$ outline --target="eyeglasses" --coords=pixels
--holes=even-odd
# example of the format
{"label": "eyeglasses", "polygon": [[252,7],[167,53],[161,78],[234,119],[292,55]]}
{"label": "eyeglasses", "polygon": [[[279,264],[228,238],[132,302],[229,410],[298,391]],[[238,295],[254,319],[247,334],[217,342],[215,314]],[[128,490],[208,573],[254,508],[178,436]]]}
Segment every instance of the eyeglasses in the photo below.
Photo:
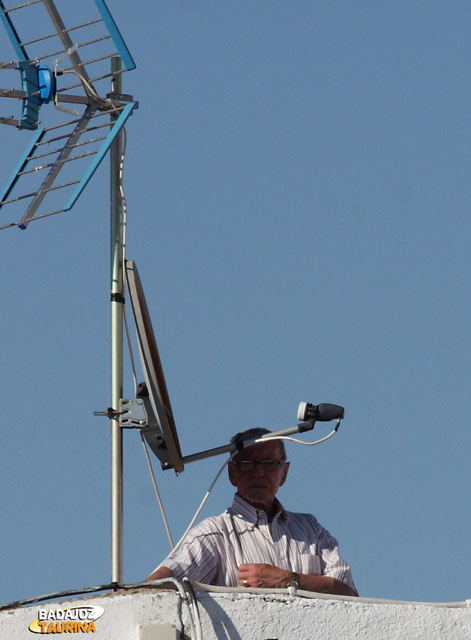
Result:
{"label": "eyeglasses", "polygon": [[285,462],[284,458],[283,460],[242,460],[238,461],[234,460],[230,462],[235,465],[241,471],[246,472],[251,471],[258,465],[265,471],[274,471],[280,467]]}

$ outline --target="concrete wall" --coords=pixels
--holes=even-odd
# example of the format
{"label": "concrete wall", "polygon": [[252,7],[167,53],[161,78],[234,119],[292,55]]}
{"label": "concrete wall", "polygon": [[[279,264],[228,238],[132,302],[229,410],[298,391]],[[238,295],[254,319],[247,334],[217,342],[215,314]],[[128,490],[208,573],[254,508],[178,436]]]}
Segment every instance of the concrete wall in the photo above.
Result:
{"label": "concrete wall", "polygon": [[[471,602],[442,604],[410,603],[328,596],[290,597],[283,591],[254,590],[244,591],[225,589],[208,592],[197,590],[196,596],[198,615],[187,600],[172,591],[158,591],[153,588],[141,588],[115,594],[102,595],[0,611],[0,638],[7,640],[33,640],[36,634],[54,637],[66,627],[49,626],[51,621],[41,627],[44,633],[34,634],[28,628],[39,615],[38,609],[57,610],[72,607],[102,607],[105,613],[94,622],[94,630],[74,632],[62,632],[62,638],[94,638],[98,640],[178,640],[182,631],[192,639],[217,640],[348,640],[352,639],[373,640],[471,640]],[[201,623],[201,634],[198,625],[198,617]]]}

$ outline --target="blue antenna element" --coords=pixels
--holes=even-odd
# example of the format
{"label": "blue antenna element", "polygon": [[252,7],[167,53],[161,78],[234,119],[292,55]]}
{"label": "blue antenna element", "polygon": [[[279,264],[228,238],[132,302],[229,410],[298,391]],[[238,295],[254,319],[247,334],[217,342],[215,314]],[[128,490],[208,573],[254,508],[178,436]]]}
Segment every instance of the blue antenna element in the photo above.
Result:
{"label": "blue antenna element", "polygon": [[56,92],[56,78],[54,73],[45,65],[39,65],[37,69],[41,103],[46,105],[53,98]]}
{"label": "blue antenna element", "polygon": [[135,69],[136,65],[127,47],[115,22],[104,0],[95,0],[97,7],[100,12],[118,51],[125,68],[129,71]]}
{"label": "blue antenna element", "polygon": [[112,143],[126,122],[135,107],[135,103],[131,103],[124,108],[104,142],[101,146],[94,160],[91,164],[80,182],[72,195],[64,207],[64,211],[68,211],[72,208],[93,175],[109,149]]}
{"label": "blue antenna element", "polygon": [[24,61],[28,60],[28,57],[14,26],[9,16],[8,10],[5,8],[3,0],[0,0],[0,6],[1,12],[0,17],[3,23],[14,48],[18,59]]}
{"label": "blue antenna element", "polygon": [[[41,130],[32,140],[18,162],[16,170],[0,194],[0,209],[14,210],[13,221],[0,228],[15,226],[25,229],[31,221],[71,209],[95,172],[137,104],[132,97],[118,93],[109,93],[109,79],[114,77],[110,61],[121,58],[119,75],[135,68],[135,63],[104,0],[83,0],[79,3],[63,2],[64,8],[60,14],[54,0],[35,0],[14,6],[9,0],[0,0],[0,16],[19,60],[0,64],[0,69],[18,69],[21,77],[21,89],[0,89],[0,96],[23,101],[20,118],[0,118],[0,123],[12,125],[20,129]],[[57,184],[59,173],[63,179]]]}
{"label": "blue antenna element", "polygon": [[[21,117],[19,121],[10,119],[6,124],[13,124],[20,129],[26,129],[33,130],[37,129],[39,121],[39,111],[41,106],[50,102],[56,95],[56,74],[47,66],[42,64],[38,65],[26,60],[20,60],[16,62],[0,63],[0,68],[16,69],[20,72],[22,91],[8,90],[0,89],[0,97],[7,97],[21,99],[23,100]],[[83,101],[82,97],[77,96],[77,101]]]}
{"label": "blue antenna element", "polygon": [[39,89],[38,70],[36,66],[27,61],[18,61],[18,67],[20,71],[22,82],[22,88],[25,94],[20,122],[17,128],[33,129],[37,129],[39,117],[39,111],[41,104],[41,97]]}

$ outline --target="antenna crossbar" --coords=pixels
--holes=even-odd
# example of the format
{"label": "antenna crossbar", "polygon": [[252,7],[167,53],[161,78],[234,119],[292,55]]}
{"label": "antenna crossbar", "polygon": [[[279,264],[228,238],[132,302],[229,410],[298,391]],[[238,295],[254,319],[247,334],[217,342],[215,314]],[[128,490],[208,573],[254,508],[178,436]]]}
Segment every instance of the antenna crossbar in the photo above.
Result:
{"label": "antenna crossbar", "polygon": [[[33,192],[21,195],[11,199],[5,200],[0,203],[2,206],[8,204],[37,196],[39,194],[45,195],[46,193],[65,188],[71,186],[80,182],[79,180],[75,180],[65,183],[45,188],[42,188],[38,191]],[[21,222],[24,224],[24,219],[22,218]],[[28,224],[30,221],[28,219]]]}
{"label": "antenna crossbar", "polygon": [[[53,32],[44,36],[20,43],[24,46],[35,44],[42,41],[53,38],[58,36],[57,32]],[[86,27],[102,22],[103,22],[103,18],[99,18],[94,20],[67,28],[64,29],[65,32],[69,32]]]}
{"label": "antenna crossbar", "polygon": [[[37,147],[61,140],[69,137],[68,134],[64,134],[64,135],[51,138],[47,140],[43,141],[37,143]],[[89,127],[84,131],[88,132],[111,126],[109,122],[104,122],[106,123],[92,126],[94,127]],[[50,131],[53,129],[51,128],[45,130]],[[102,113],[97,115],[103,115]]]}
{"label": "antenna crossbar", "polygon": [[[24,91],[13,89],[0,89],[0,98],[4,98],[23,99],[23,100],[27,97],[32,98],[30,97],[38,96],[42,93],[40,91],[36,91],[28,93]],[[82,104],[89,104],[90,100],[87,96],[64,94],[65,95],[59,94],[56,97],[56,101],[61,103]]]}
{"label": "antenna crossbar", "polygon": [[[64,159],[42,165],[38,165],[31,169],[26,170],[18,173],[18,176],[27,175],[41,171],[49,168],[54,167],[59,164],[63,164],[94,155],[99,151],[95,150],[93,151],[88,151],[81,154]],[[70,149],[75,148],[79,145],[70,145]]]}
{"label": "antenna crossbar", "polygon": [[[83,42],[76,45],[77,49],[79,49],[88,46],[111,39],[111,35],[103,35],[105,36],[98,37],[94,39]],[[83,64],[87,64],[85,61]]]}
{"label": "antenna crossbar", "polygon": [[[33,222],[62,213],[64,213],[64,209],[59,209],[48,212],[36,216],[29,222]],[[16,221],[0,226],[0,231],[8,228],[21,226],[20,221]]]}
{"label": "antenna crossbar", "polygon": [[[87,65],[113,58],[117,56],[119,54],[115,51],[110,53],[109,53],[99,57],[87,60],[80,64],[84,65],[87,64]],[[70,67],[63,69],[63,73],[69,72],[73,71],[74,67]],[[95,79],[91,77],[90,82],[96,81],[95,80]],[[62,88],[63,92],[65,90],[72,87]]]}
{"label": "antenna crossbar", "polygon": [[[96,138],[92,138],[88,140],[71,145],[71,148],[76,148],[90,144],[93,144],[102,140],[106,139],[106,136]],[[35,160],[49,156],[59,152],[62,149],[58,148],[41,154],[36,154],[34,157]],[[49,144],[53,141],[51,139],[42,144]],[[85,130],[89,131],[90,129]]]}
{"label": "antenna crossbar", "polygon": [[[55,58],[59,56],[63,55],[67,53],[67,49],[58,49],[60,50],[53,51],[49,53],[46,53],[37,57],[36,60],[41,61],[46,60],[50,58]],[[106,35],[95,39],[78,44],[74,45],[76,49],[79,49],[99,42],[103,42],[110,39],[110,35]],[[116,52],[102,58],[105,59],[117,55]],[[70,71],[75,68],[73,66],[63,70],[64,71]],[[87,62],[82,62],[81,65],[89,64]]]}
{"label": "antenna crossbar", "polygon": [[9,8],[5,8],[4,11],[5,13],[9,13],[17,10],[26,8],[33,5],[38,4],[42,2],[42,0],[31,0],[30,2],[21,4],[14,7]]}
{"label": "antenna crossbar", "polygon": [[20,123],[19,122],[18,120],[12,117],[1,117],[0,115],[0,124],[12,125],[13,126],[18,127]]}
{"label": "antenna crossbar", "polygon": [[0,89],[0,97],[14,98],[19,99],[24,99],[27,95],[25,91],[23,91],[12,89]]}
{"label": "antenna crossbar", "polygon": [[[95,113],[88,118],[91,119],[101,117],[109,114],[123,111],[127,105],[121,105],[114,107]],[[45,132],[52,131],[57,129],[66,127],[77,123],[81,121],[81,119],[76,119],[68,122],[57,125],[51,126],[44,129]],[[106,126],[110,126],[109,122],[102,125],[96,125],[95,129]],[[48,142],[44,141],[37,144],[45,144]],[[89,130],[93,130],[93,126],[87,129]]]}

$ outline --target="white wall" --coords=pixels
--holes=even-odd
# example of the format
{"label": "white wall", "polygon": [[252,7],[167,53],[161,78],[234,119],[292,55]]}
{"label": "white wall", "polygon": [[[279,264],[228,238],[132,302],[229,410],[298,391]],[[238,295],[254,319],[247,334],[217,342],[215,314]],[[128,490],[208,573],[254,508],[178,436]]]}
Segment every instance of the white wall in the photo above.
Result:
{"label": "white wall", "polygon": [[[237,591],[223,589],[217,592],[197,592],[197,598],[203,640],[227,639],[234,640],[348,640],[352,639],[373,640],[469,640],[471,636],[471,602],[442,604],[409,603],[324,596],[290,598],[284,591],[271,592],[267,590]],[[105,614],[95,622],[96,633],[64,633],[59,637],[87,637],[99,640],[174,640],[179,637],[183,621],[185,633],[193,638],[197,638],[197,621],[194,615],[195,627],[191,630],[189,608],[175,592],[143,588],[115,594],[96,596],[40,605],[44,609],[56,609],[70,607],[98,605],[104,608]],[[27,628],[38,616],[39,604],[0,612],[0,638],[7,640],[22,640],[36,637]],[[58,637],[50,632],[47,637]]]}

